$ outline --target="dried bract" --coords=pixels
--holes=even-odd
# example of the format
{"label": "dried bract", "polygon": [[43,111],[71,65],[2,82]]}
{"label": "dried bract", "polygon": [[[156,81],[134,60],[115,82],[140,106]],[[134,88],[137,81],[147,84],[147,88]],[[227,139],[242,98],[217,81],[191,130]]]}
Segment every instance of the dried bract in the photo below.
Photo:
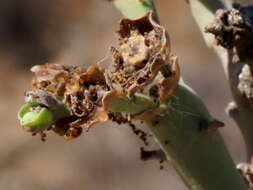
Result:
{"label": "dried bract", "polygon": [[165,29],[156,22],[154,15],[150,12],[145,16],[136,20],[124,19],[122,20],[118,31],[119,37],[119,49],[112,47],[112,53],[114,60],[114,66],[115,70],[110,74],[111,81],[115,81],[112,84],[113,88],[121,89],[123,93],[128,95],[129,97],[133,96],[135,92],[147,93],[156,89],[157,93],[155,93],[157,99],[163,100],[171,96],[177,86],[180,75],[176,57],[173,57],[170,52],[170,46],[169,37]]}
{"label": "dried bract", "polygon": [[53,110],[56,110],[59,105],[57,101],[53,95],[43,90],[39,89],[35,89],[35,90],[25,92],[26,103],[27,101],[28,103],[31,99],[39,103],[40,104],[45,106]]}

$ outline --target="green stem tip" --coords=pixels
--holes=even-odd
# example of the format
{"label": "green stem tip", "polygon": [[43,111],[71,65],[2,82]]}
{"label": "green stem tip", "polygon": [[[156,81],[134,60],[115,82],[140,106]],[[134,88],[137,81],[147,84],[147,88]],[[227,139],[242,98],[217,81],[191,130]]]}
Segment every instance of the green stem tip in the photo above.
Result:
{"label": "green stem tip", "polygon": [[[49,126],[53,123],[54,117],[53,112],[47,108],[43,107],[40,106],[42,105],[37,104],[34,102],[28,102],[19,110],[18,114],[18,118],[20,121],[21,125],[26,127],[27,130],[32,131],[39,131]],[[37,107],[37,110],[32,108],[34,108]]]}
{"label": "green stem tip", "polygon": [[46,129],[52,125],[58,119],[70,116],[70,112],[65,104],[60,100],[56,98],[55,99],[57,102],[57,107],[53,109],[49,108],[41,103],[40,103],[33,99],[29,99],[26,104],[21,107],[18,113],[18,119],[19,119],[22,126],[24,126],[27,131],[35,132],[42,131]]}

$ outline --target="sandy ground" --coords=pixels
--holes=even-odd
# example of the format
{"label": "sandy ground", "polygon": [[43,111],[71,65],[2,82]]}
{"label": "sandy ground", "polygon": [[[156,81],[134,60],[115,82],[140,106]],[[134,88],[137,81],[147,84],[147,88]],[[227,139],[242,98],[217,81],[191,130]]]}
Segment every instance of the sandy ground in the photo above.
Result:
{"label": "sandy ground", "polygon": [[[0,123],[1,136],[0,141],[0,189],[7,190],[78,190],[82,189],[93,190],[126,190],[130,189],[137,190],[166,190],[170,189],[177,190],[182,190],[186,189],[170,164],[164,164],[165,169],[160,172],[158,161],[143,162],[139,158],[139,148],[143,146],[140,140],[134,136],[128,126],[117,126],[109,122],[97,125],[90,132],[71,142],[66,142],[60,137],[50,134],[46,143],[42,143],[39,138],[33,137],[23,131],[19,125],[16,115],[18,108],[23,104],[23,94],[25,90],[30,88],[30,81],[32,76],[29,70],[30,65],[41,64],[48,62],[59,62],[64,64],[87,65],[97,62],[107,56],[110,45],[115,44],[117,38],[114,32],[121,15],[108,3],[100,0],[85,1],[77,0],[69,1],[65,0],[45,1],[27,1],[23,5],[13,0],[8,3],[0,3],[0,29]],[[236,162],[244,161],[245,157],[244,143],[235,125],[224,113],[224,108],[231,98],[225,77],[222,68],[212,50],[208,49],[205,45],[189,11],[188,6],[184,1],[161,0],[156,4],[161,17],[161,21],[169,31],[171,39],[173,53],[179,56],[180,64],[184,78],[201,96],[213,115],[226,123],[226,127],[220,130]],[[158,147],[151,139],[151,147]],[[24,15],[24,20],[19,19]],[[108,64],[108,60],[102,64]],[[28,26],[25,20],[28,19]]]}

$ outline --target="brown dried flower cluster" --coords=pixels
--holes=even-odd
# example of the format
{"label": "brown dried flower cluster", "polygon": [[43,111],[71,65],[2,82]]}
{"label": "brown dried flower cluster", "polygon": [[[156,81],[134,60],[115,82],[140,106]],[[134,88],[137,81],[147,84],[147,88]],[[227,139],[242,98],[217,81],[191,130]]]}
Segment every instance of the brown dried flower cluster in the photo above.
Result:
{"label": "brown dried flower cluster", "polygon": [[65,139],[68,140],[79,136],[82,130],[81,126],[84,126],[87,130],[93,123],[104,121],[108,119],[107,115],[102,107],[102,99],[105,93],[108,89],[105,80],[104,73],[103,75],[104,70],[96,66],[90,66],[87,70],[81,67],[63,66],[59,64],[48,64],[44,65],[34,66],[31,71],[35,73],[35,77],[32,84],[35,89],[40,89],[50,93],[57,97],[62,97],[64,102],[67,106],[71,112],[71,116],[67,118],[61,119],[55,122],[52,128],[55,132],[65,136]]}
{"label": "brown dried flower cluster", "polygon": [[171,96],[176,88],[180,77],[179,67],[177,61],[177,57],[171,55],[169,38],[164,28],[157,23],[154,17],[153,13],[149,13],[145,16],[136,20],[123,19],[120,24],[119,33],[119,49],[112,47],[113,65],[113,71],[105,70],[97,66],[90,66],[87,70],[81,67],[65,66],[58,64],[50,64],[35,66],[31,69],[35,76],[32,85],[34,89],[39,89],[62,99],[69,109],[71,114],[69,117],[56,120],[51,128],[57,133],[64,136],[67,140],[72,139],[80,135],[83,127],[87,129],[93,124],[99,122],[108,120],[108,107],[110,100],[119,94],[127,96],[130,98],[137,92],[154,97],[154,101],[159,102],[163,101]]}

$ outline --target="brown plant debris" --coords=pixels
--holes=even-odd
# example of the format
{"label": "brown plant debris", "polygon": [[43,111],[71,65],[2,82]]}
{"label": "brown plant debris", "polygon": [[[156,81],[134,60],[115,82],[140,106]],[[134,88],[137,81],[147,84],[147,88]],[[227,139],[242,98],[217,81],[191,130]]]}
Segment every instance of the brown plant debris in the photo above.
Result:
{"label": "brown plant debris", "polygon": [[253,160],[251,157],[251,163],[241,163],[237,165],[237,168],[243,177],[246,183],[247,185],[248,183],[249,189],[253,189]]}
{"label": "brown plant debris", "polygon": [[35,100],[39,103],[46,106],[47,107],[53,110],[56,110],[59,105],[59,103],[58,103],[53,95],[47,92],[40,89],[36,89],[34,90],[25,92],[25,95],[26,101],[30,101],[28,100],[31,99]]}
{"label": "brown plant debris", "polygon": [[168,35],[164,28],[157,23],[152,12],[143,17],[136,20],[125,19],[121,20],[118,32],[119,36],[119,48],[112,47],[111,51],[113,58],[112,70],[106,70],[99,67],[97,65],[91,66],[87,69],[81,67],[69,66],[65,66],[58,64],[50,64],[34,66],[31,70],[35,76],[32,83],[33,91],[29,92],[32,96],[52,110],[57,106],[57,102],[54,98],[60,98],[70,111],[70,116],[63,118],[58,118],[48,129],[53,131],[60,135],[62,135],[68,140],[78,137],[82,132],[83,128],[88,129],[95,123],[105,121],[109,118],[114,121],[124,123],[128,122],[135,134],[139,136],[147,146],[147,134],[138,129],[130,122],[125,120],[115,113],[108,116],[110,101],[119,95],[127,96],[131,99],[136,92],[152,97],[158,104],[171,96],[178,85],[180,74],[177,57],[170,54],[170,43]]}
{"label": "brown plant debris", "polygon": [[109,119],[114,122],[118,123],[119,125],[124,124],[128,124],[134,134],[139,137],[139,138],[144,144],[144,145],[148,146],[149,144],[148,140],[148,136],[151,136],[148,133],[142,130],[137,128],[135,125],[136,124],[133,124],[131,120],[126,117],[123,116],[122,113],[109,113],[108,116],[109,114]]}
{"label": "brown plant debris", "polygon": [[[44,65],[36,66],[31,69],[35,75],[32,85],[34,89],[40,89],[33,92],[39,97],[45,97],[39,94],[48,94],[49,93],[57,97],[62,97],[64,102],[68,107],[72,115],[68,118],[64,118],[56,121],[52,127],[52,130],[65,137],[66,141],[79,136],[83,130],[79,126],[84,126],[87,130],[93,123],[104,121],[108,119],[107,114],[104,110],[102,103],[102,99],[105,93],[108,89],[107,84],[106,86],[105,78],[103,74],[104,70],[96,66],[90,66],[87,70],[81,67],[63,66],[59,64],[48,64]],[[52,100],[51,105],[48,105],[50,108],[56,104]],[[43,102],[45,105],[45,100],[41,98]]]}
{"label": "brown plant debris", "polygon": [[233,62],[235,63],[241,61],[246,58],[252,58],[253,48],[253,23],[252,16],[253,6],[242,7],[236,4],[236,7],[230,10],[218,10],[216,13],[215,18],[213,22],[206,26],[205,30],[206,32],[214,34],[217,44],[222,46],[225,48],[233,50]]}

